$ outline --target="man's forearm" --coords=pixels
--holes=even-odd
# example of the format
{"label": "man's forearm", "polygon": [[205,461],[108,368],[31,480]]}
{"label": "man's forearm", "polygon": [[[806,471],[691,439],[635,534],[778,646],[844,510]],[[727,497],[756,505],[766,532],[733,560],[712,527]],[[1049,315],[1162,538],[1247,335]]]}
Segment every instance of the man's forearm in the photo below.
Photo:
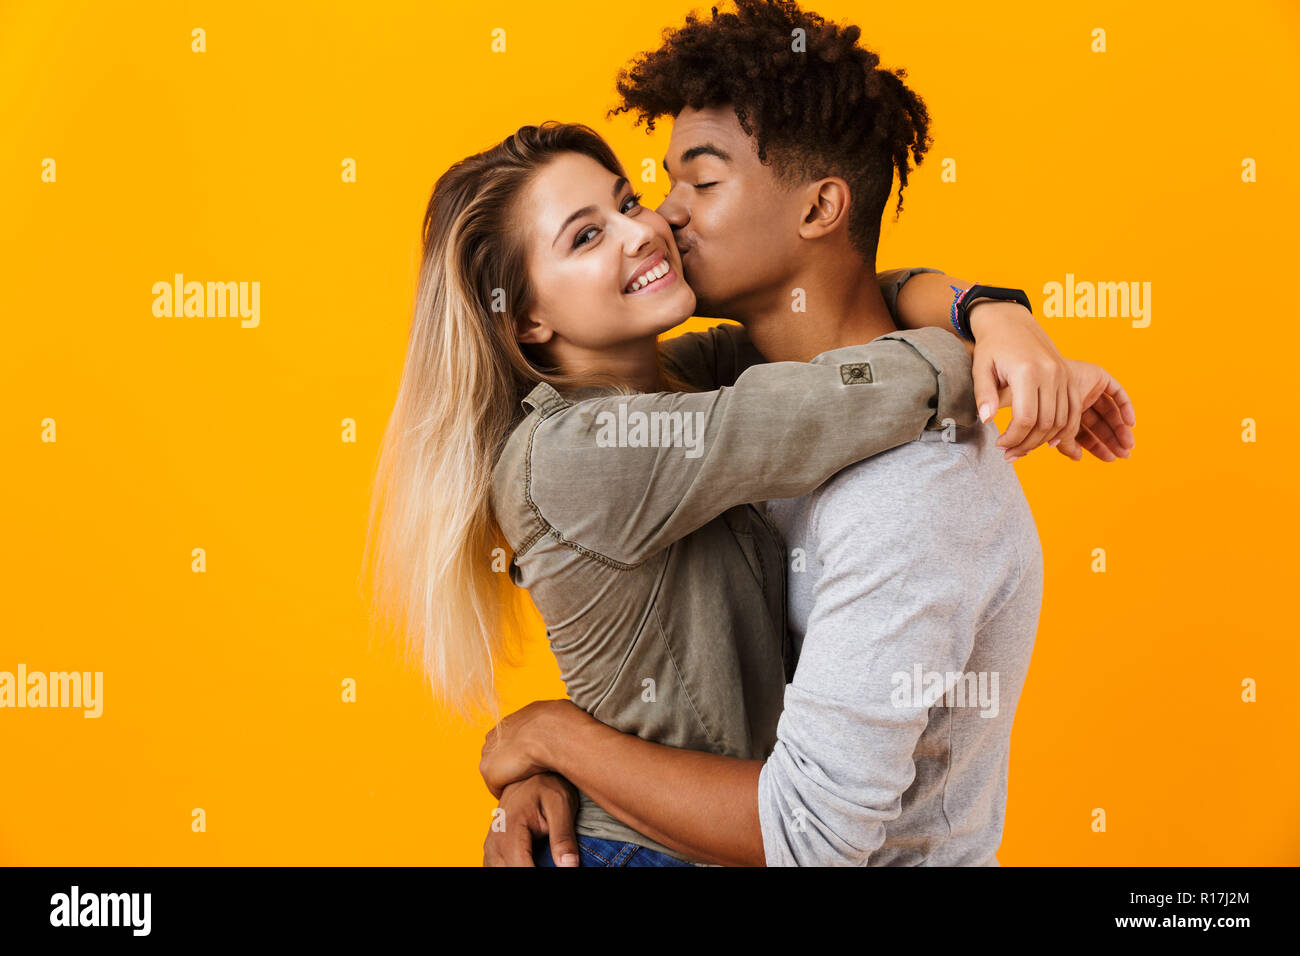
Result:
{"label": "man's forearm", "polygon": [[538,760],[564,776],[615,817],[666,846],[696,858],[717,864],[763,866],[765,861],[758,811],[758,780],[763,763],[659,745],[615,730],[583,713],[540,736]]}

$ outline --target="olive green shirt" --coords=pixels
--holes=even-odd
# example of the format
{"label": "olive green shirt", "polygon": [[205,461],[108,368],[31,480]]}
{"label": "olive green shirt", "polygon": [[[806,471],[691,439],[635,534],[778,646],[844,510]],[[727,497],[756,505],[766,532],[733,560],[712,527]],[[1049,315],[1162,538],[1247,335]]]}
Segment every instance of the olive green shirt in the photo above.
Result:
{"label": "olive green shirt", "polygon": [[[522,399],[523,415],[505,442],[492,478],[493,512],[514,554],[509,570],[515,584],[528,590],[544,621],[570,700],[611,727],[662,744],[749,759],[765,759],[774,747],[785,687],[796,663],[786,629],[786,551],[779,533],[756,502],[807,494],[847,465],[916,439],[924,430],[977,422],[968,351],[959,339],[942,328],[892,332],[864,345],[827,351],[809,363],[764,363],[739,326],[726,324],[664,342],[668,369],[696,387],[722,385],[712,391],[590,395],[573,401],[543,382]],[[689,859],[625,825],[580,792],[577,832],[632,843]],[[885,290],[890,307],[907,274]]]}

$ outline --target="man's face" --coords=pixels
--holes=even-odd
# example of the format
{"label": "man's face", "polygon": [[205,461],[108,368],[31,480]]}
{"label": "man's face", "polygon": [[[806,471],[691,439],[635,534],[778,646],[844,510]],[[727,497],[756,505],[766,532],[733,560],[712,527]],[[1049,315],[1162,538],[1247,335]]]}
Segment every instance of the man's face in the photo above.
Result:
{"label": "man's face", "polygon": [[791,293],[786,281],[798,251],[798,231],[801,212],[798,194],[778,183],[772,167],[758,161],[756,141],[742,130],[733,109],[728,106],[698,110],[687,108],[676,116],[664,165],[670,176],[671,190],[657,211],[670,223],[682,254],[684,276],[698,297],[696,315],[743,319],[755,310]]}

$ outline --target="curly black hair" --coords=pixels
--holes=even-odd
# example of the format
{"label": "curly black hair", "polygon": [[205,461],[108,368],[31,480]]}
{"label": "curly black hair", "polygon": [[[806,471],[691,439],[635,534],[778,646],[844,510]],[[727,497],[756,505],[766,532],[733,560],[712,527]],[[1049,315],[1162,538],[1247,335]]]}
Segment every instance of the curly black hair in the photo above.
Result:
{"label": "curly black hair", "polygon": [[756,137],[759,161],[771,164],[780,182],[790,185],[833,174],[844,178],[851,190],[849,234],[857,250],[870,261],[875,257],[882,215],[897,171],[900,185],[895,219],[902,208],[902,193],[914,164],[919,165],[930,144],[929,115],[921,98],[905,85],[906,71],[879,68],[880,56],[858,45],[861,28],[828,23],[816,13],[802,10],[791,0],[734,0],[735,13],[712,8],[711,22],[689,13],[683,27],[664,29],[662,46],[638,56],[619,74],[616,85],[623,104],[609,111],[611,116],[634,110],[650,132],[658,116],[679,114],[684,108],[732,107],[745,134]]}

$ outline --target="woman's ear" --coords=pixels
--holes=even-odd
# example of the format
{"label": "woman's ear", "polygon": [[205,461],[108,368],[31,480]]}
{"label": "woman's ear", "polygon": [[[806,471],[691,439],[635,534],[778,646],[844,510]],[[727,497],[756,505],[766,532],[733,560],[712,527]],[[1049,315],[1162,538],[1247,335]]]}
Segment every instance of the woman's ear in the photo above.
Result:
{"label": "woman's ear", "polygon": [[537,344],[547,343],[555,332],[552,328],[539,322],[534,321],[529,315],[525,314],[517,317],[515,321],[516,338],[520,343]]}

